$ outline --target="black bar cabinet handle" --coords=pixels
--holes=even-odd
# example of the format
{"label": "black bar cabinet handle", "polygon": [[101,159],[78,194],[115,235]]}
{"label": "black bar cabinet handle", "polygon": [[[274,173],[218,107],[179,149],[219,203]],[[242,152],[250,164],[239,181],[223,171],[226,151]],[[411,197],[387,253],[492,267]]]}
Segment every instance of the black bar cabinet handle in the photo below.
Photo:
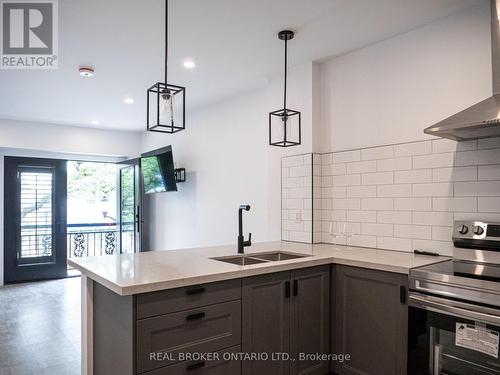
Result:
{"label": "black bar cabinet handle", "polygon": [[294,279],[296,280],[293,280],[293,296],[297,296],[298,294],[298,280]]}
{"label": "black bar cabinet handle", "polygon": [[290,298],[290,281],[286,281],[285,284],[285,296],[286,298]]}
{"label": "black bar cabinet handle", "polygon": [[205,317],[205,313],[204,312],[200,312],[200,313],[191,314],[186,316],[186,320],[189,321],[201,319]]}
{"label": "black bar cabinet handle", "polygon": [[189,371],[204,367],[205,365],[205,361],[200,361],[202,362],[199,362],[186,366],[186,370]]}
{"label": "black bar cabinet handle", "polygon": [[199,287],[191,288],[186,290],[185,293],[187,295],[192,295],[201,294],[205,292],[206,291],[205,287],[201,286]]}
{"label": "black bar cabinet handle", "polygon": [[401,304],[405,304],[406,303],[407,295],[406,287],[404,286],[400,286],[400,302]]}

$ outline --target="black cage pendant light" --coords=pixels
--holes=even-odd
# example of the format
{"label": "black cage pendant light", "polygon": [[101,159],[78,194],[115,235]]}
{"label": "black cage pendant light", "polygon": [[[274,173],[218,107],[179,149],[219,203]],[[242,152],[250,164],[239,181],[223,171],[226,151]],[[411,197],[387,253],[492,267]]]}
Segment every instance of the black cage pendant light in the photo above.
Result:
{"label": "black cage pendant light", "polygon": [[157,82],[147,90],[147,130],[150,131],[166,133],[174,133],[185,129],[185,87],[169,84],[167,79],[168,57],[168,0],[165,0],[165,61],[164,82]]}
{"label": "black cage pendant light", "polygon": [[294,38],[294,32],[287,30],[279,31],[278,38],[285,42],[285,59],[284,82],[284,101],[283,108],[269,113],[269,144],[273,146],[284,147],[296,146],[301,144],[301,113],[287,108],[287,45],[288,41]]}

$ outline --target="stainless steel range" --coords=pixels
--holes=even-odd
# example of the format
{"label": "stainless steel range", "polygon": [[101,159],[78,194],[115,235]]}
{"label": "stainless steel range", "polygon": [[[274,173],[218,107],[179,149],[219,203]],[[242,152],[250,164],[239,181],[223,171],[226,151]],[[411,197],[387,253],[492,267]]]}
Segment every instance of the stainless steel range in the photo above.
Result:
{"label": "stainless steel range", "polygon": [[500,330],[500,224],[475,221],[469,222],[455,222],[453,236],[455,250],[453,259],[427,266],[410,270],[408,364],[408,374],[454,374],[458,375],[491,374],[500,374],[499,346]]}

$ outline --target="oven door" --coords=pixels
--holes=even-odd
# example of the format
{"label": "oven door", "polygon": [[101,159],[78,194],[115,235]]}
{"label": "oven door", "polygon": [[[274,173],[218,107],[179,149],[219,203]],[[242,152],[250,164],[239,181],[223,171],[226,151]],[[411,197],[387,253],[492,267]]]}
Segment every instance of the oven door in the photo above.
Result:
{"label": "oven door", "polygon": [[498,355],[500,328],[500,309],[487,307],[411,292],[409,296],[408,366],[408,375],[440,374],[459,375],[478,375],[495,374],[500,375],[500,361]]}

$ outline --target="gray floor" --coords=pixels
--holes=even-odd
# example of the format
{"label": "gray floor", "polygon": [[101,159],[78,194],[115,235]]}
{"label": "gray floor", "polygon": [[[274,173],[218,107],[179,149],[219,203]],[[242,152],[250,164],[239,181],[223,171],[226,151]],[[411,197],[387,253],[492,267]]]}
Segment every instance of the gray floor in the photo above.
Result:
{"label": "gray floor", "polygon": [[67,279],[6,286],[0,288],[0,375],[47,375],[80,375],[80,277]]}

